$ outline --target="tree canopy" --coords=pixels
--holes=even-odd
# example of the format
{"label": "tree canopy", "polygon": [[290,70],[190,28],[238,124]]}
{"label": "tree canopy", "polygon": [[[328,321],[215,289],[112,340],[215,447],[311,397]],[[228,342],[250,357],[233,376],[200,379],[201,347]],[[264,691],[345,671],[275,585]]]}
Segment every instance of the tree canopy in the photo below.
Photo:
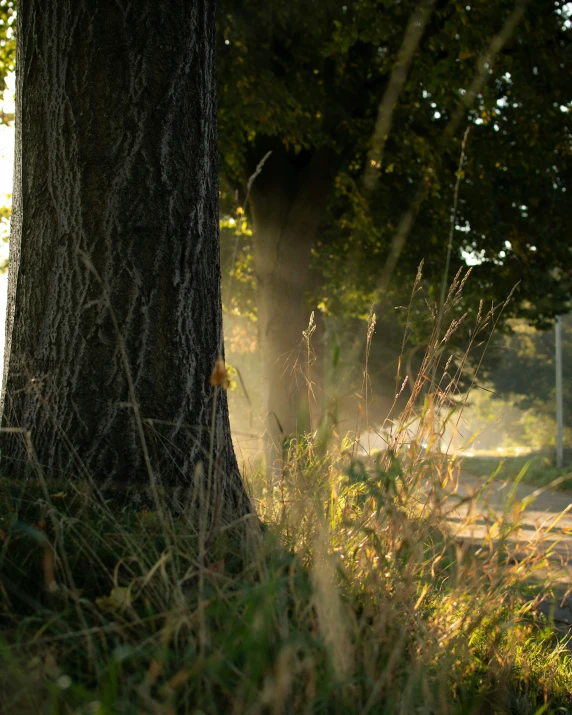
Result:
{"label": "tree canopy", "polygon": [[[394,113],[392,128],[386,144],[374,199],[365,203],[360,186],[378,109],[416,3],[385,0],[266,2],[262,0],[219,0],[217,20],[221,173],[225,187],[245,190],[246,182],[267,150],[299,155],[327,145],[338,156],[337,175],[313,258],[327,281],[320,294],[328,310],[361,313],[374,297],[377,278],[398,224],[421,185],[428,194],[396,270],[396,285],[408,280],[423,256],[426,274],[437,284],[442,268],[462,131],[442,142],[446,126],[475,77],[478,61],[515,7],[511,0],[496,2],[453,0],[426,3],[428,20]],[[491,75],[468,112],[466,122],[471,128],[464,165],[451,272],[468,260],[479,261],[471,281],[476,294],[486,300],[498,299],[520,280],[512,310],[543,326],[555,312],[562,312],[570,290],[569,247],[566,235],[572,212],[570,192],[572,143],[571,132],[572,86],[568,80],[572,42],[568,2],[541,0],[526,5],[523,17],[487,72]],[[0,0],[0,91],[15,63],[14,21],[17,0]]]}
{"label": "tree canopy", "polygon": [[[326,278],[327,289],[321,291],[330,310],[363,311],[374,296],[379,267],[387,257],[392,235],[420,185],[425,185],[427,197],[396,270],[397,284],[410,277],[423,256],[427,275],[441,275],[462,131],[442,142],[444,130],[474,78],[479,59],[516,6],[509,0],[496,2],[453,0],[426,3],[428,18],[406,82],[397,103],[381,166],[374,201],[363,202],[361,182],[377,112],[416,4],[410,0],[395,3],[388,0],[265,2],[258,0],[219,0],[217,20],[221,173],[226,187],[245,189],[247,179],[267,150],[299,155],[327,145],[339,158],[335,186],[313,258]],[[568,3],[558,0],[543,0],[526,4],[524,16],[488,70],[490,76],[466,116],[471,127],[460,194],[452,271],[470,257],[480,262],[471,280],[477,294],[486,300],[497,299],[520,280],[512,310],[541,325],[563,308],[570,290],[569,246],[565,238],[571,217],[570,180],[572,86],[568,80],[572,34]],[[0,91],[15,63],[14,20],[17,0],[0,0]]]}
{"label": "tree canopy", "polygon": [[301,157],[326,146],[337,155],[337,171],[312,260],[325,279],[314,298],[327,312],[363,314],[376,296],[380,270],[386,262],[399,222],[420,193],[425,197],[394,273],[394,287],[410,284],[421,258],[425,259],[425,274],[437,296],[445,261],[454,187],[464,128],[470,126],[458,203],[451,273],[467,263],[476,263],[466,299],[499,302],[517,284],[515,296],[506,316],[518,314],[542,326],[565,307],[570,291],[570,247],[565,235],[571,219],[571,126],[572,88],[567,78],[571,48],[571,27],[565,4],[548,0],[527,4],[523,15],[497,55],[489,54],[484,70],[485,80],[456,133],[447,130],[479,71],[480,61],[515,10],[514,2],[439,2],[426,4],[427,22],[409,73],[394,110],[392,126],[377,173],[377,188],[369,201],[364,195],[362,180],[380,101],[390,80],[415,3],[386,1],[265,3],[221,0],[218,15],[220,151],[224,186],[245,190],[246,181],[267,151]]}

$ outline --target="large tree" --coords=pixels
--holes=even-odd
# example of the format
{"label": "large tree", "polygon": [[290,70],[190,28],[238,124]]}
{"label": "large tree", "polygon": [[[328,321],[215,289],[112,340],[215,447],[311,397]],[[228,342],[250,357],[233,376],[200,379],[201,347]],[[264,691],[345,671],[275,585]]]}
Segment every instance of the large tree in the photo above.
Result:
{"label": "large tree", "polygon": [[[299,342],[311,309],[320,302],[324,313],[367,314],[367,306],[380,298],[380,278],[395,245],[395,235],[416,216],[393,272],[392,291],[409,290],[420,260],[425,258],[425,276],[434,299],[438,298],[446,260],[449,224],[464,128],[471,126],[464,163],[450,271],[451,275],[470,258],[479,263],[466,290],[467,302],[501,302],[520,279],[515,298],[505,315],[520,314],[544,323],[565,305],[570,289],[569,250],[565,237],[570,218],[570,108],[572,89],[567,79],[571,42],[565,3],[543,0],[534,3],[445,0],[418,4],[383,0],[277,2],[222,0],[218,21],[221,152],[224,186],[244,200],[249,177],[258,172],[248,197],[258,298],[258,320],[269,429],[277,437],[275,414],[286,432],[295,431],[300,394],[292,390],[285,366]],[[380,103],[389,87],[390,96],[407,75],[393,109],[392,125],[382,153],[369,154]],[[405,36],[414,37],[419,20],[426,23],[411,61],[400,60],[405,71],[392,76]],[[370,194],[362,189],[365,168],[378,180]]]}
{"label": "large tree", "polygon": [[222,364],[222,326],[218,232],[218,177],[214,39],[215,9],[213,0],[122,3],[115,0],[23,0],[18,3],[17,64],[16,163],[10,261],[10,287],[5,365],[3,427],[15,430],[2,435],[2,471],[18,478],[39,467],[49,477],[93,476],[94,480],[155,485],[157,480],[184,488],[203,478],[218,514],[231,519],[250,509],[238,471],[230,437]]}

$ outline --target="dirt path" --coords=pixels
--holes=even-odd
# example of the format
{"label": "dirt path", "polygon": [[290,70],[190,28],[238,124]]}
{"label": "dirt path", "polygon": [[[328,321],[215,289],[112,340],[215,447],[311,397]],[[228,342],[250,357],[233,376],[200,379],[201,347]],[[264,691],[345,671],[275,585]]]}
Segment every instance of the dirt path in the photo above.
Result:
{"label": "dirt path", "polygon": [[[543,542],[546,547],[552,546],[554,551],[558,553],[567,564],[572,566],[572,493],[558,492],[543,488],[538,489],[525,484],[519,484],[512,496],[512,502],[522,503],[528,499],[534,498],[519,516],[522,527],[519,539],[529,539],[534,543]],[[486,522],[491,522],[506,509],[511,512],[513,507],[508,505],[511,498],[512,483],[500,480],[493,480],[487,487],[478,507],[479,516],[472,525],[472,535],[476,537],[483,536],[486,530]],[[476,493],[487,480],[462,473],[454,496],[462,498]],[[466,515],[468,510],[466,506],[460,506],[459,511],[459,520]],[[518,537],[514,534],[513,541]]]}
{"label": "dirt path", "polygon": [[[543,611],[551,614],[557,624],[572,627],[572,596],[566,593],[572,585],[572,493],[558,492],[544,488],[538,489],[525,484],[518,485],[511,496],[514,485],[507,481],[494,480],[488,485],[481,499],[471,508],[467,502],[463,503],[465,498],[475,494],[487,481],[462,472],[457,487],[452,490],[450,499],[458,502],[449,517],[453,532],[464,540],[481,543],[490,532],[491,527],[505,511],[519,518],[520,528],[508,537],[522,554],[531,549],[544,551],[550,561],[552,573],[556,574],[558,596],[555,602],[544,604]],[[529,498],[532,502],[519,513],[513,510],[513,504],[522,505]],[[538,572],[535,578],[542,578],[542,572]]]}

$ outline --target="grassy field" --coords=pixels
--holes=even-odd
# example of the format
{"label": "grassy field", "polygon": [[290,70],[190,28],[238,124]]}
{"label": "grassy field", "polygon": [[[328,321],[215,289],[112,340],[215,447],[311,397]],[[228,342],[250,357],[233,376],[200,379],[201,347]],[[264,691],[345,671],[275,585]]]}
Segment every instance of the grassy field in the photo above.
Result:
{"label": "grassy field", "polygon": [[190,504],[183,515],[135,509],[134,504],[102,500],[86,486],[0,483],[1,571],[0,711],[7,714],[226,713],[435,713],[572,713],[572,662],[567,643],[534,609],[551,584],[532,587],[527,575],[544,564],[542,552],[512,559],[509,535],[516,527],[508,513],[498,517],[495,546],[479,551],[450,537],[443,507],[448,465],[426,454],[398,459],[390,452],[366,463],[352,460],[345,444],[320,456],[318,447],[309,441],[292,447],[279,478],[270,490],[261,475],[251,480],[251,491],[265,528],[207,524],[200,504]]}
{"label": "grassy field", "polygon": [[500,458],[496,457],[465,457],[462,461],[462,471],[477,477],[487,477],[496,472],[496,478],[511,481],[515,479],[525,470],[521,481],[539,487],[551,484],[556,480],[561,480],[554,484],[554,489],[565,490],[572,490],[572,466],[567,466],[561,469],[554,467],[554,458],[543,453],[535,453],[524,456],[513,456]]}
{"label": "grassy field", "polygon": [[[204,493],[219,493],[217,489],[191,489],[184,509],[176,511],[160,503],[153,509],[138,507],[133,500],[100,494],[94,482],[47,484],[40,475],[37,481],[13,483],[0,479],[0,713],[8,715],[257,715],[331,714],[336,715],[536,715],[572,712],[572,659],[569,639],[539,612],[541,601],[551,597],[557,577],[541,543],[534,541],[525,551],[510,538],[519,534],[520,504],[489,515],[484,526],[486,548],[450,533],[451,512],[456,505],[450,489],[456,464],[438,451],[444,428],[435,417],[446,412],[454,382],[423,399],[427,376],[436,373],[440,353],[433,347],[427,354],[405,410],[394,423],[387,451],[359,461],[356,438],[337,438],[335,424],[283,447],[280,469],[272,475],[248,474],[248,484],[257,516],[231,524],[211,521]],[[454,513],[472,521],[485,490],[477,491]],[[447,305],[454,306],[463,283],[459,280],[452,287]],[[433,346],[441,344],[439,322]]]}

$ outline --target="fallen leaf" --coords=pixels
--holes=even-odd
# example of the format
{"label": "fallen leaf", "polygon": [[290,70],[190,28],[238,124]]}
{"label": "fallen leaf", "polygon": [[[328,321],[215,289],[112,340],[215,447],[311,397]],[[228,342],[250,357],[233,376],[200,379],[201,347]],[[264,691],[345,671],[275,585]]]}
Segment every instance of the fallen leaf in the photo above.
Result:
{"label": "fallen leaf", "polygon": [[216,362],[215,367],[213,371],[210,379],[210,383],[213,387],[217,386],[222,388],[226,390],[229,388],[230,382],[229,376],[223,358],[219,357]]}

